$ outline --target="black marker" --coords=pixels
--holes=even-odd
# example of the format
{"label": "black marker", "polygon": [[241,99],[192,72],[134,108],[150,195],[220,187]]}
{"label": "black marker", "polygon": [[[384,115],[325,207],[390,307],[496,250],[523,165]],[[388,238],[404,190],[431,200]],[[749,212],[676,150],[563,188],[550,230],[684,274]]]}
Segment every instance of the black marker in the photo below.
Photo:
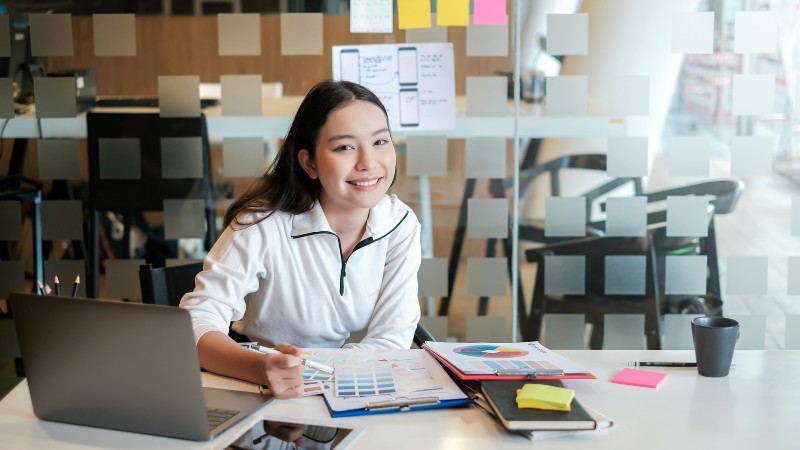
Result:
{"label": "black marker", "polygon": [[672,367],[695,367],[698,365],[693,362],[637,362],[628,362],[627,365],[634,367],[649,366]]}

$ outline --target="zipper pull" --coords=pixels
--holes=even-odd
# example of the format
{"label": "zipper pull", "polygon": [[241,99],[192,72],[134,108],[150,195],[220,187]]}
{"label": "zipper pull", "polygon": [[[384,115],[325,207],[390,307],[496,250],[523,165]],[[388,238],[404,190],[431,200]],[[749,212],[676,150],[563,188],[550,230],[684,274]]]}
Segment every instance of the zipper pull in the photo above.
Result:
{"label": "zipper pull", "polygon": [[347,262],[346,260],[342,260],[342,266],[340,274],[340,295],[344,295],[344,279],[346,276],[346,268]]}

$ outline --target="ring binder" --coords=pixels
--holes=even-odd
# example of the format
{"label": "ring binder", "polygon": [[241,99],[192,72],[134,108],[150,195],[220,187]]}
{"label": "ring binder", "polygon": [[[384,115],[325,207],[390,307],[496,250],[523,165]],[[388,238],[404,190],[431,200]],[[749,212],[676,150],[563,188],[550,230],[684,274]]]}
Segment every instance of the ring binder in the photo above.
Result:
{"label": "ring binder", "polygon": [[438,405],[440,401],[438,396],[430,396],[432,397],[409,398],[396,398],[392,400],[375,402],[371,402],[366,405],[365,410],[372,411],[390,409],[398,409],[401,411],[408,411],[415,406],[423,406]]}

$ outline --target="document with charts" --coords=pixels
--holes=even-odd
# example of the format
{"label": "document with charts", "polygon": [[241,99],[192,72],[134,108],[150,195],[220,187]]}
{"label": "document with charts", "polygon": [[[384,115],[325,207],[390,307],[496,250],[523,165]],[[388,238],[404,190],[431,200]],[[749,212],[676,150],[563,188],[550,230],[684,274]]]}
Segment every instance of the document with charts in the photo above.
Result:
{"label": "document with charts", "polygon": [[514,378],[528,378],[532,374],[541,379],[562,378],[594,378],[588,369],[550,350],[537,341],[517,343],[473,343],[427,342],[422,346],[463,380],[488,379],[499,376]]}

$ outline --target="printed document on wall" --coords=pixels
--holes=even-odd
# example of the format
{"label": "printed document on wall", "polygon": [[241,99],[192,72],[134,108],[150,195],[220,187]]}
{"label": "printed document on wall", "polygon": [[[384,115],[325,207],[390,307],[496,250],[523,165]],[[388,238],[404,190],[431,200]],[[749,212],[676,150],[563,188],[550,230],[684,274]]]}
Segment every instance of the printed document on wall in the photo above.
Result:
{"label": "printed document on wall", "polygon": [[393,4],[392,0],[351,0],[350,5],[350,33],[391,33],[393,30]]}
{"label": "printed document on wall", "polygon": [[455,89],[453,48],[451,43],[419,43],[349,46],[333,46],[333,79],[356,82],[372,90],[387,108],[391,130],[412,131],[448,130],[455,128],[456,120]]}

